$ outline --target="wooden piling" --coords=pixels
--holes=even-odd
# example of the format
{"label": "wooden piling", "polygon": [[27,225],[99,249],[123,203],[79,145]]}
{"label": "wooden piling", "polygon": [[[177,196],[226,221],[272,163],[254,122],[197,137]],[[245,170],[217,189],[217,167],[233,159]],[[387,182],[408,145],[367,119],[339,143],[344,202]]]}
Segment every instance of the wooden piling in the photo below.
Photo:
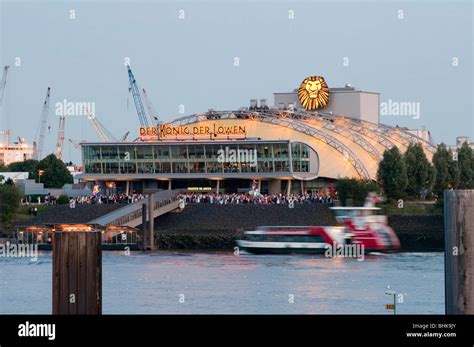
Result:
{"label": "wooden piling", "polygon": [[445,302],[446,314],[474,314],[474,190],[452,190],[444,192],[445,245]]}
{"label": "wooden piling", "polygon": [[63,314],[67,315],[84,314],[93,314],[97,315],[102,313],[102,258],[101,235],[100,231],[56,231],[53,235],[53,258],[52,262],[53,278],[53,303],[52,308],[53,314]]}

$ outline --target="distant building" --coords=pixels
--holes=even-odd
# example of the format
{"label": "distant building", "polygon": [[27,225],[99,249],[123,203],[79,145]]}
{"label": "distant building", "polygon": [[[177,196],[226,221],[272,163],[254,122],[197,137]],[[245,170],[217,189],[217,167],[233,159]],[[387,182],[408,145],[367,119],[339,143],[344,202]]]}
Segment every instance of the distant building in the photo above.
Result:
{"label": "distant building", "polygon": [[12,143],[4,142],[0,142],[0,164],[7,165],[16,162],[24,161],[32,158],[33,154],[33,147],[27,143],[17,142]]}
{"label": "distant building", "polygon": [[458,136],[456,139],[456,144],[447,146],[449,148],[454,151],[460,148],[463,144],[463,143],[467,143],[474,151],[474,142],[469,142],[469,137],[465,136]]}
{"label": "distant building", "polygon": [[22,195],[27,196],[35,195],[39,195],[43,196],[48,194],[52,196],[57,197],[64,195],[71,197],[80,196],[89,196],[93,193],[91,190],[79,184],[66,184],[61,188],[45,188],[43,183],[38,183],[31,179],[18,179],[15,183],[19,190]]}
{"label": "distant building", "polygon": [[44,184],[35,182],[35,180],[31,179],[22,179],[24,180],[19,180],[15,183],[17,187],[22,195],[46,195],[49,193],[48,189],[44,188]]}
{"label": "distant building", "polygon": [[[346,84],[346,87],[340,88],[329,88],[330,96],[328,105],[324,109],[324,113],[332,113],[339,116],[349,117],[373,123],[378,125],[380,118],[379,93],[375,92],[370,92],[358,90]],[[292,92],[288,92],[274,93],[274,106],[280,109],[287,109],[294,107],[299,110],[304,110],[298,98],[298,91],[297,89]]]}
{"label": "distant building", "polygon": [[82,174],[82,167],[80,166],[75,165],[71,163],[67,163],[66,166],[68,170],[71,174],[73,177],[73,181],[75,184],[79,183],[79,177],[78,175]]}
{"label": "distant building", "polygon": [[18,182],[16,181],[28,179],[29,173],[27,172],[0,172],[0,176],[3,176],[4,180],[12,179],[15,184]]}

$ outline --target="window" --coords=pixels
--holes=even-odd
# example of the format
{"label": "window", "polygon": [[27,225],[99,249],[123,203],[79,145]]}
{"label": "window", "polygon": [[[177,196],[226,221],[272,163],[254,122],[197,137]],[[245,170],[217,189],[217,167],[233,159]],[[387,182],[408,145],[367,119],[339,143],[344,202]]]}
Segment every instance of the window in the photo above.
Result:
{"label": "window", "polygon": [[298,142],[291,143],[292,153],[292,163],[293,167],[292,168],[294,172],[310,172],[310,152],[312,149],[308,146],[302,143]]}
{"label": "window", "polygon": [[156,146],[155,145],[154,150],[155,159],[160,159],[158,160],[165,159],[169,159],[170,157],[170,150],[169,146]]}
{"label": "window", "polygon": [[145,174],[154,173],[154,163],[152,162],[140,162],[142,163],[138,163],[138,171],[139,175],[140,173]]}
{"label": "window", "polygon": [[188,163],[186,162],[174,162],[173,161],[172,166],[173,173],[188,173]]}
{"label": "window", "polygon": [[116,146],[102,146],[101,151],[101,158],[104,159],[108,160],[113,159],[118,159],[118,150]]}
{"label": "window", "polygon": [[189,157],[191,159],[199,159],[204,158],[204,146],[202,145],[190,145],[189,147],[188,145]]}
{"label": "window", "polygon": [[206,169],[205,162],[189,162],[190,173],[205,173],[206,171]]}

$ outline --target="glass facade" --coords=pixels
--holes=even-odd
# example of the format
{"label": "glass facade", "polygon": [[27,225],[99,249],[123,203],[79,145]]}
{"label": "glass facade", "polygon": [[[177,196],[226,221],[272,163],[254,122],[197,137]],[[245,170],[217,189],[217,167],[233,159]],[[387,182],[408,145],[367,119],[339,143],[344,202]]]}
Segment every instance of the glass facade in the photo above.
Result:
{"label": "glass facade", "polygon": [[268,173],[286,173],[291,172],[291,164],[294,172],[311,172],[310,163],[310,151],[313,150],[303,143],[291,143],[287,141],[277,142],[260,142],[220,143],[197,143],[163,144],[155,143],[119,144],[82,144],[84,174],[186,174],[253,173],[263,172]]}
{"label": "glass facade", "polygon": [[292,163],[294,172],[310,172],[309,167],[310,169],[310,148],[306,145],[302,143],[298,142],[293,142],[295,143],[291,143],[292,153]]}

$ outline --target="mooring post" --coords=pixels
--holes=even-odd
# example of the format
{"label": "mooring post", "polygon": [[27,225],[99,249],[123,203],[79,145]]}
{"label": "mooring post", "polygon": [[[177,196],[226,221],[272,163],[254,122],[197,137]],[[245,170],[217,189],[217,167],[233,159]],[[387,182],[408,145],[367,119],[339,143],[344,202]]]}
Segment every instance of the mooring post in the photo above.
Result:
{"label": "mooring post", "polygon": [[148,202],[148,206],[149,214],[148,212],[149,218],[148,224],[149,242],[149,248],[150,250],[154,250],[154,226],[153,209],[153,205],[154,201],[153,197],[153,193],[150,193],[149,196]]}
{"label": "mooring post", "polygon": [[474,190],[452,190],[444,192],[445,247],[445,302],[446,314],[474,314]]}
{"label": "mooring post", "polygon": [[147,250],[148,241],[147,226],[147,208],[146,203],[143,203],[142,206],[142,238],[143,236],[142,245],[142,250],[145,251]]}
{"label": "mooring post", "polygon": [[101,232],[96,230],[85,230],[80,231],[60,230],[54,232],[52,245],[53,253],[52,267],[53,275],[53,293],[52,308],[53,314],[75,315],[76,314],[93,314],[97,315],[102,313],[102,259]]}

